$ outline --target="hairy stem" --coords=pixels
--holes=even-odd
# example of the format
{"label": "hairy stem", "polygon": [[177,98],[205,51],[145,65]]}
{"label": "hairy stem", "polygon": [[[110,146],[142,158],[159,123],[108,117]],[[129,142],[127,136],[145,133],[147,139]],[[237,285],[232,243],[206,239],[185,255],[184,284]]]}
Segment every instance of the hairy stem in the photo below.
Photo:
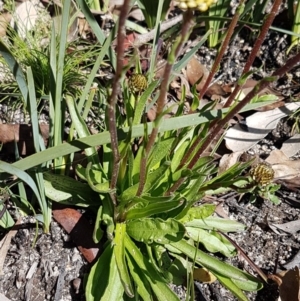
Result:
{"label": "hairy stem", "polygon": [[[203,143],[195,155],[187,166],[188,169],[191,169],[197,162],[202,154],[205,150],[210,144],[213,139],[223,128],[230,120],[236,114],[246,105],[258,94],[270,84],[270,80],[267,78],[262,80],[253,88],[251,92],[247,94],[243,100],[233,107],[231,111],[211,129],[209,131]],[[293,57],[286,62],[286,64],[274,72],[271,76],[277,79],[281,77],[286,73],[290,71],[295,66],[300,63],[300,53],[299,53]],[[184,182],[186,178],[181,178],[171,187],[167,193],[169,195],[177,190]],[[197,145],[202,142],[201,139],[203,138],[199,138],[193,143]]]}
{"label": "hairy stem", "polygon": [[[280,6],[282,2],[282,0],[275,0],[272,9],[270,13],[265,20],[260,33],[255,43],[248,59],[244,67],[243,71],[242,76],[246,74],[250,69],[265,38],[271,26]],[[237,84],[234,90],[231,94],[224,106],[225,107],[229,107],[232,103],[240,90],[241,86]]]}
{"label": "hairy stem", "polygon": [[[127,16],[129,12],[131,0],[124,0],[124,2],[119,18],[116,53],[117,53],[117,62],[116,71],[112,86],[112,92],[109,98],[107,107],[108,127],[111,139],[111,145],[113,157],[113,164],[111,180],[110,185],[110,189],[115,192],[117,181],[120,165],[120,155],[118,147],[117,129],[116,122],[116,114],[115,109],[117,100],[117,96],[119,92],[120,88],[120,81],[122,74],[123,65],[125,48],[124,45],[126,33],[125,28],[125,24]],[[111,196],[112,200],[115,206],[117,206],[116,193],[112,191]]]}
{"label": "hairy stem", "polygon": [[140,172],[140,180],[138,189],[137,196],[141,195],[145,186],[147,169],[147,163],[149,155],[154,144],[158,134],[159,126],[161,120],[163,116],[163,112],[165,104],[167,97],[167,93],[169,85],[169,81],[173,65],[181,51],[184,44],[187,40],[189,36],[190,30],[192,26],[193,13],[192,10],[187,10],[184,14],[183,18],[183,22],[180,36],[176,46],[175,50],[171,51],[170,55],[169,55],[167,64],[166,64],[161,85],[160,89],[160,93],[157,102],[157,109],[156,116],[155,125],[152,131],[148,140],[143,158],[141,159]]}

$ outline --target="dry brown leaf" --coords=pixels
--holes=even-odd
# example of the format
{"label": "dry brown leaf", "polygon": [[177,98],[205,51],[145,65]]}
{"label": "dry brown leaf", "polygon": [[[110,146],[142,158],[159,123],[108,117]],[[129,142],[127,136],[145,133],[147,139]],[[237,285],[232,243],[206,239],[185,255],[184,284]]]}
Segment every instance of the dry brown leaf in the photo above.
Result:
{"label": "dry brown leaf", "polygon": [[295,134],[295,135],[284,142],[281,148],[281,150],[287,157],[291,157],[295,155],[295,154],[299,152],[300,147],[300,134]]}
{"label": "dry brown leaf", "polygon": [[193,272],[193,276],[194,280],[201,282],[208,283],[212,283],[216,281],[216,278],[211,272],[204,268],[195,268]]}
{"label": "dry brown leaf", "polygon": [[10,13],[2,13],[0,16],[0,37],[4,37],[6,35],[6,31],[7,27],[10,22],[12,17]]}
{"label": "dry brown leaf", "polygon": [[197,91],[200,91],[202,88],[209,74],[209,72],[204,65],[203,65],[199,62],[195,56],[188,62],[186,70],[186,75],[189,82],[192,86],[196,84],[196,82],[200,80],[200,81],[196,86]]}
{"label": "dry brown leaf", "polygon": [[285,155],[281,150],[273,150],[265,161],[271,165],[275,173],[274,176],[275,180],[276,178],[285,180],[288,179],[292,179],[300,176],[300,160],[291,160],[287,157]]}
{"label": "dry brown leaf", "polygon": [[[15,226],[19,225],[21,222],[21,220],[18,220],[15,224],[13,228],[8,232],[0,242],[0,275],[3,275],[3,267],[6,256],[9,249],[11,240],[17,233],[16,227]],[[0,300],[2,300],[1,298]]]}
{"label": "dry brown leaf", "polygon": [[294,111],[299,108],[300,102],[296,102],[294,103],[289,103],[282,107],[274,109],[269,111],[263,112],[258,112],[246,118],[246,123],[247,129],[243,128],[238,124],[229,129],[225,135],[226,145],[229,149],[235,152],[238,151],[245,151],[252,147],[256,144],[268,134],[272,129],[276,128],[277,124],[281,118],[286,116],[290,114]]}
{"label": "dry brown leaf", "polygon": [[299,269],[300,268],[296,267],[292,269],[287,271],[282,278],[282,282],[280,286],[279,287],[279,291],[280,299],[278,300],[285,301],[300,301],[300,292],[299,288],[300,284]]}
{"label": "dry brown leaf", "polygon": [[269,224],[287,233],[294,235],[298,232],[300,231],[300,220],[295,220],[297,221],[293,221],[282,224],[273,224],[275,223]]}
{"label": "dry brown leaf", "polygon": [[230,154],[227,154],[223,155],[220,161],[218,170],[218,174],[220,174],[225,171],[229,169],[231,167],[236,163],[240,161],[239,160],[243,152],[234,152]]}
{"label": "dry brown leaf", "polygon": [[[15,153],[15,141],[17,144],[20,155],[27,155],[31,154],[35,152],[33,143],[32,132],[31,126],[26,124],[0,124],[0,143],[3,143],[2,151],[8,153]],[[44,124],[40,124],[40,132],[43,138],[46,146],[47,145],[49,136],[49,125]]]}

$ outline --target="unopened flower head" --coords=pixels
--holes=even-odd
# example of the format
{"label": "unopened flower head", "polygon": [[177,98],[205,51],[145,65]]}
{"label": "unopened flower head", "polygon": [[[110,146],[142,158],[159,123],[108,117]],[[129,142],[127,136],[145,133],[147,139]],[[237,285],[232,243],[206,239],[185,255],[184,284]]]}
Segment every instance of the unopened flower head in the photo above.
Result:
{"label": "unopened flower head", "polygon": [[207,10],[213,4],[217,3],[218,0],[179,0],[179,7],[182,9],[194,9],[199,10],[203,12]]}

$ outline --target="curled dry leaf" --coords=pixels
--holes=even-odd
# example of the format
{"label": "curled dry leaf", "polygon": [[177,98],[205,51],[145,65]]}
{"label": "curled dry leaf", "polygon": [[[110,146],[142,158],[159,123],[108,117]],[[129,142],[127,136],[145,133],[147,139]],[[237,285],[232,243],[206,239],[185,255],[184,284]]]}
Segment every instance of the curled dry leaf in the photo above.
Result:
{"label": "curled dry leaf", "polygon": [[220,174],[225,171],[227,170],[236,163],[240,161],[240,158],[243,153],[244,152],[234,152],[230,154],[227,154],[223,155],[220,161],[218,170],[218,174]]}
{"label": "curled dry leaf", "polygon": [[300,266],[300,249],[296,255],[295,255],[291,261],[284,265],[284,268],[289,269],[291,269],[295,267],[296,266]]}
{"label": "curled dry leaf", "polygon": [[267,135],[270,131],[276,128],[277,124],[281,118],[287,116],[299,108],[300,102],[286,104],[285,106],[268,111],[264,112],[257,112],[247,118],[246,119],[245,129],[238,124],[234,126],[228,130],[225,136],[226,146],[231,150],[235,152],[238,151],[245,151],[251,148]]}
{"label": "curled dry leaf", "polygon": [[287,180],[295,178],[300,176],[300,160],[291,160],[280,150],[273,150],[265,161],[271,165],[275,173],[274,176],[275,179]]}
{"label": "curled dry leaf", "polygon": [[279,294],[280,296],[279,301],[300,301],[300,288],[299,290],[300,284],[299,269],[298,267],[294,267],[294,268],[285,272],[281,279],[282,282],[279,287]]}
{"label": "curled dry leaf", "polygon": [[281,150],[286,156],[291,157],[295,155],[295,154],[299,152],[300,140],[300,134],[295,134],[295,135],[284,142],[281,148]]}
{"label": "curled dry leaf", "polygon": [[206,67],[199,62],[195,56],[188,62],[186,70],[186,75],[189,82],[192,86],[196,84],[199,80],[199,82],[196,86],[197,91],[200,91],[204,85],[207,78],[209,74],[209,72]]}

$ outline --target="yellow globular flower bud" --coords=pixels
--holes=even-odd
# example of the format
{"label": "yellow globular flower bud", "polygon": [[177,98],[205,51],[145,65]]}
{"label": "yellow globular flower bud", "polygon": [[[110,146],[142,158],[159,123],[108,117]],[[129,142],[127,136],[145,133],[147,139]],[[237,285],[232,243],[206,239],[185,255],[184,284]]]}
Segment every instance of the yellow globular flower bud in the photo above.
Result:
{"label": "yellow globular flower bud", "polygon": [[208,10],[209,7],[214,4],[217,3],[218,0],[178,0],[179,4],[179,7],[182,9],[195,9],[199,10],[203,12],[207,10]]}
{"label": "yellow globular flower bud", "polygon": [[260,163],[251,168],[251,169],[249,173],[250,175],[256,183],[262,186],[265,186],[271,183],[274,178],[274,171],[271,166],[265,163]]}
{"label": "yellow globular flower bud", "polygon": [[133,93],[139,93],[144,91],[147,87],[148,83],[147,84],[147,79],[144,75],[140,74],[134,74],[132,75],[131,75],[128,82],[130,90]]}

